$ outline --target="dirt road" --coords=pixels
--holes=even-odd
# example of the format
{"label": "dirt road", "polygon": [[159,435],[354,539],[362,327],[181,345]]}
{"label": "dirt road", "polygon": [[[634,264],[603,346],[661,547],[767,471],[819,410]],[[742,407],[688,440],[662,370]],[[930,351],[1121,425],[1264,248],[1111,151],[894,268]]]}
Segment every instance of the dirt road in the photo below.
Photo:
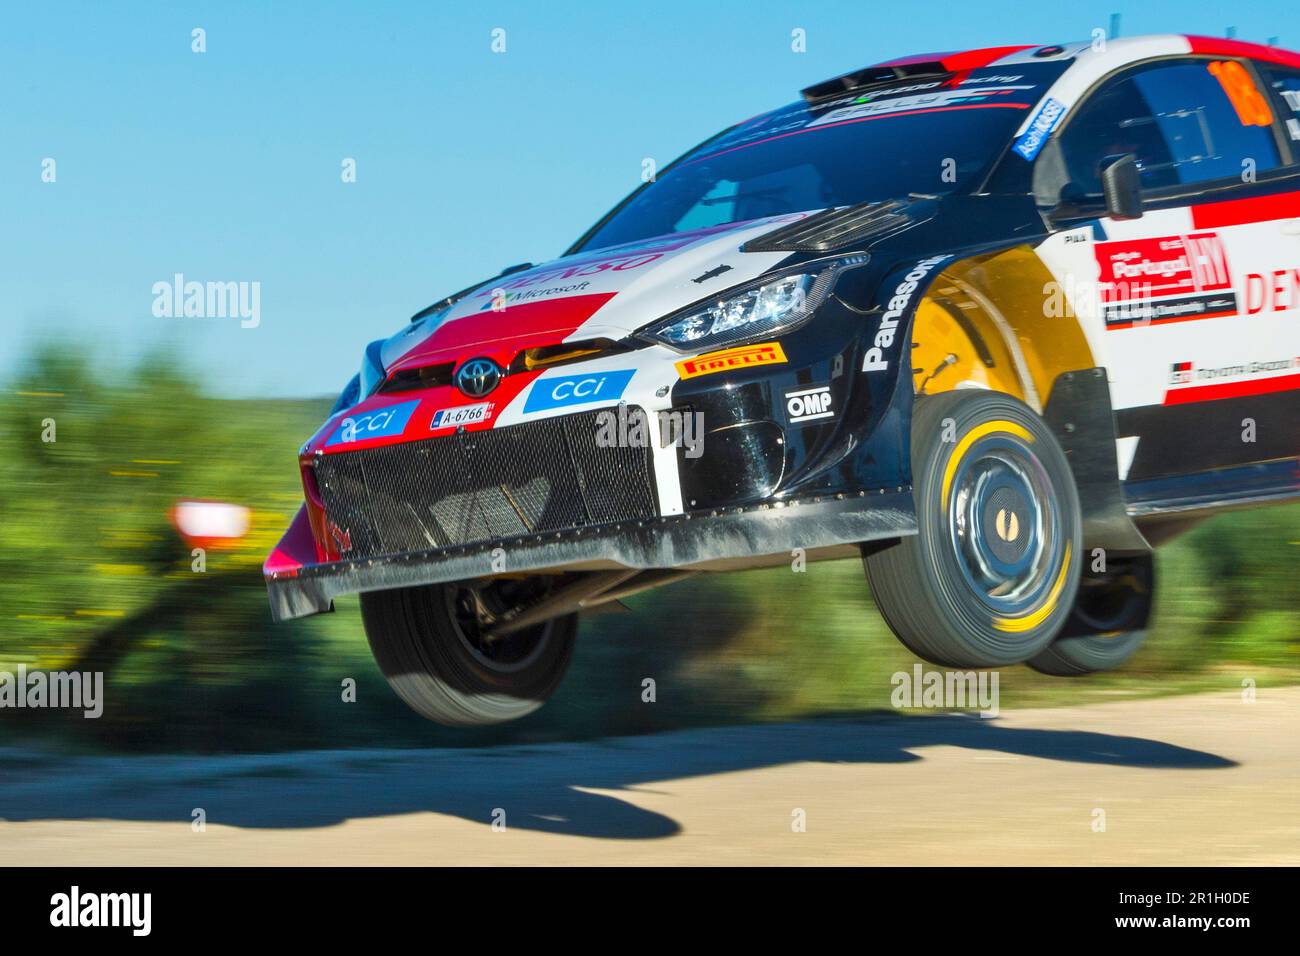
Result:
{"label": "dirt road", "polygon": [[[1293,864],[1300,863],[1300,688],[1262,689],[1253,704],[1232,693],[1004,713],[993,721],[963,716],[884,717],[714,729],[577,744],[478,750],[322,752],[258,757],[69,759],[0,750],[0,842],[8,864],[504,864],[508,863],[619,864],[841,863],[846,864]],[[201,833],[190,822],[197,807],[207,818]]]}

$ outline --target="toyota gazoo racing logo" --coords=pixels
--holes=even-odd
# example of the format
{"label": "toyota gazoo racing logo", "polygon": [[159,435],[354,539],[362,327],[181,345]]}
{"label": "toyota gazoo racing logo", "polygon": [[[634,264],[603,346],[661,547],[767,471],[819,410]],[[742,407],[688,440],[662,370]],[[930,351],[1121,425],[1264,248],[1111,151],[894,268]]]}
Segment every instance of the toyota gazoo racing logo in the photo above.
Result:
{"label": "toyota gazoo racing logo", "polygon": [[865,353],[862,371],[867,372],[886,370],[889,364],[884,357],[884,350],[893,346],[899,320],[906,314],[911,305],[914,294],[924,279],[939,265],[951,258],[946,254],[919,261],[897,287],[887,305],[887,311],[883,314],[872,345]]}
{"label": "toyota gazoo racing logo", "polygon": [[497,363],[487,358],[474,358],[464,363],[456,373],[455,382],[458,389],[468,397],[481,398],[487,395],[496,388],[503,376],[503,371]]}

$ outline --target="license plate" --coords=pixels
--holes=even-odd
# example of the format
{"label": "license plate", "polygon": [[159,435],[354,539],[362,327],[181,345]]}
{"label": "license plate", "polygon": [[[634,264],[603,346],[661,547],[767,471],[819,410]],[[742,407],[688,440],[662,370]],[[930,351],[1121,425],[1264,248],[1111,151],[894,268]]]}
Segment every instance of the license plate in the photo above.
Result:
{"label": "license plate", "polygon": [[435,429],[461,426],[480,423],[487,420],[494,403],[487,402],[436,410],[432,418],[430,428]]}

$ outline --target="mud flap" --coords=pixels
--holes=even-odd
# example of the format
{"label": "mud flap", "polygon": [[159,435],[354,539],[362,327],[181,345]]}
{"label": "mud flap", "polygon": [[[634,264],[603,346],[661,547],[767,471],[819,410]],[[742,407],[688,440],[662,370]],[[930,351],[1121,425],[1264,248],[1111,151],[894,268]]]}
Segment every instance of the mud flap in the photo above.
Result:
{"label": "mud flap", "polygon": [[1118,474],[1115,422],[1105,368],[1094,368],[1062,373],[1055,379],[1042,416],[1063,447],[1076,482],[1083,520],[1083,539],[1086,553],[1100,547],[1110,554],[1150,554],[1151,546],[1128,514]]}

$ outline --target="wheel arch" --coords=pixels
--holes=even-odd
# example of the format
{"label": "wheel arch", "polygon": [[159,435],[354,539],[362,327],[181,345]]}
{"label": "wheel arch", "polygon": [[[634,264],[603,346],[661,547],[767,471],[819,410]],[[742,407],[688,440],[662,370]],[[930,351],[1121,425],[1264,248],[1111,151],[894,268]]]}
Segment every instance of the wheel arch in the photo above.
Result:
{"label": "wheel arch", "polygon": [[1106,370],[1098,365],[1068,298],[1030,245],[1020,245],[996,252],[959,259],[946,265],[934,278],[918,303],[909,329],[914,391],[917,397],[968,388],[987,389],[1017,397],[1045,419],[1066,452],[1079,493],[1086,553],[1098,548],[1122,554],[1148,554],[1152,548],[1128,514],[1118,472],[1115,425]]}

